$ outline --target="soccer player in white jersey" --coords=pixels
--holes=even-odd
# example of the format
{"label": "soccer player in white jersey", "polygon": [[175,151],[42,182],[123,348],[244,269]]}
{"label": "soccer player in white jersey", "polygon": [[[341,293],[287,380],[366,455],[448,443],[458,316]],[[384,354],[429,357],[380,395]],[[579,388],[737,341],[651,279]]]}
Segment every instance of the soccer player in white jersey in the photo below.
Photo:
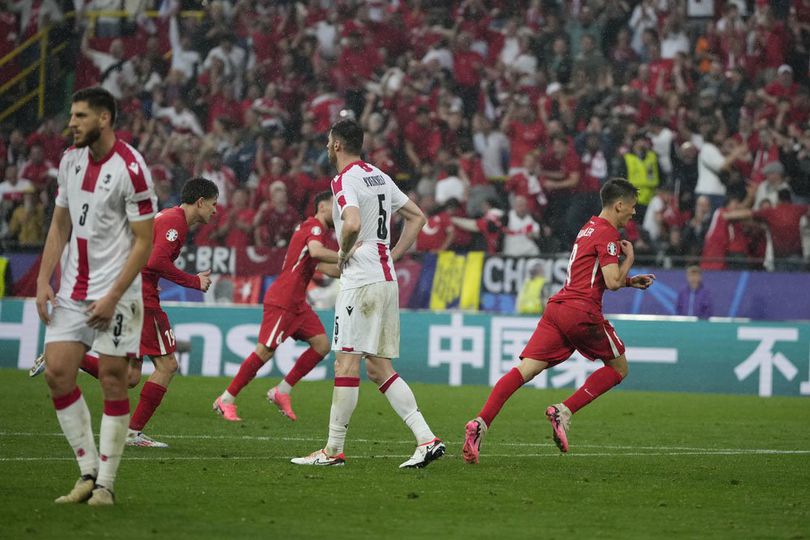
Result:
{"label": "soccer player in white jersey", "polygon": [[[426,221],[420,208],[403,194],[387,174],[360,159],[364,133],[359,123],[346,118],[333,125],[328,138],[327,148],[330,161],[340,173],[332,181],[334,222],[340,246],[339,263],[342,273],[340,280],[341,288],[335,308],[333,349],[336,353],[334,386],[326,447],[305,457],[292,459],[293,463],[303,465],[341,465],[345,463],[344,444],[348,426],[358,400],[360,364],[364,358],[368,378],[375,383],[415,436],[417,447],[412,457],[401,464],[399,468],[422,468],[445,453],[445,445],[433,433],[419,410],[413,393],[405,381],[394,371],[391,359],[399,356],[400,329],[397,282],[393,262],[399,259],[413,243]],[[392,212],[398,212],[404,218],[404,229],[396,246],[390,250],[390,221]]]}
{"label": "soccer player in white jersey", "polygon": [[[129,421],[129,402],[127,392],[128,359],[138,355],[143,317],[143,307],[140,271],[147,261],[151,250],[156,199],[149,171],[141,155],[114,135],[116,104],[112,94],[97,87],[80,90],[73,95],[69,125],[75,144],[65,152],[60,162],[55,210],[43,253],[37,281],[37,307],[40,318],[46,326],[45,341],[46,377],[60,426],[75,454],[82,475],[69,493],[56,499],[56,503],[78,503],[86,501],[91,505],[110,505],[114,503],[114,481],[123,450]],[[90,412],[76,383],[77,373],[85,353],[91,348],[100,353],[99,374],[104,400],[98,451],[95,444]],[[50,283],[55,268],[61,257],[61,282],[56,296]]]}

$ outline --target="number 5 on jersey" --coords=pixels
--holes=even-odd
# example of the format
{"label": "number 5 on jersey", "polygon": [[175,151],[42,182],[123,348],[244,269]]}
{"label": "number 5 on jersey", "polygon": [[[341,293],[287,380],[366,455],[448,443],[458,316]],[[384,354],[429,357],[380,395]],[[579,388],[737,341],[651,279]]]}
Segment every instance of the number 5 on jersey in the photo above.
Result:
{"label": "number 5 on jersey", "polygon": [[388,221],[388,217],[384,207],[385,199],[385,194],[378,194],[379,207],[379,211],[378,224],[377,235],[379,239],[384,240],[388,237],[388,230],[387,225]]}

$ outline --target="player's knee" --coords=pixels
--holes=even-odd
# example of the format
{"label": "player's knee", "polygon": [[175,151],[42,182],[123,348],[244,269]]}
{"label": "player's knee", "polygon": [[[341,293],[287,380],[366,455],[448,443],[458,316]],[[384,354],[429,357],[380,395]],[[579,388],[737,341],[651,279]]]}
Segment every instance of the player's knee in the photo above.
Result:
{"label": "player's knee", "polygon": [[122,393],[126,394],[128,383],[128,378],[125,374],[117,372],[108,372],[100,374],[99,381],[100,382],[105,399],[109,399],[109,396],[114,396]]}
{"label": "player's knee", "polygon": [[383,372],[376,366],[370,362],[367,361],[366,366],[366,370],[368,379],[378,385],[378,386],[385,382],[385,378]]}
{"label": "player's knee", "polygon": [[254,353],[265,363],[273,356],[274,351],[270,349],[262,343],[258,343]]}
{"label": "player's knee", "polygon": [[179,370],[179,365],[175,357],[173,355],[166,357],[162,358],[159,362],[156,363],[156,369],[166,375],[172,376]]}
{"label": "player's knee", "polygon": [[131,374],[128,376],[128,380],[127,384],[129,389],[135,388],[139,384],[140,380],[140,373],[136,373],[138,374]]}
{"label": "player's knee", "polygon": [[47,383],[53,394],[59,396],[73,389],[67,387],[70,383],[67,371],[61,366],[51,366],[50,364],[46,366],[44,374]]}
{"label": "player's knee", "polygon": [[629,372],[628,364],[625,359],[624,361],[615,361],[609,365],[619,374],[622,380],[626,378]]}
{"label": "player's knee", "polygon": [[325,336],[320,336],[312,341],[311,344],[312,349],[320,356],[326,356],[330,351],[330,343],[328,338],[324,335]]}

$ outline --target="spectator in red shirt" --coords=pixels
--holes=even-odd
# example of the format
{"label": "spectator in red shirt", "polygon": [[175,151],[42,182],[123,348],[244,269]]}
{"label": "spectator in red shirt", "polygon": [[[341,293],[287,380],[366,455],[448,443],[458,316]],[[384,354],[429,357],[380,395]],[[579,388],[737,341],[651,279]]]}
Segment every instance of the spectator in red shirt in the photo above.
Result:
{"label": "spectator in red shirt", "polygon": [[581,221],[569,221],[569,217],[579,217],[582,212],[574,212],[575,199],[574,195],[581,181],[582,176],[581,171],[582,167],[581,160],[564,134],[560,133],[552,136],[552,151],[544,156],[541,160],[540,182],[544,190],[548,195],[549,203],[547,211],[548,222],[556,234],[560,235],[564,246],[573,243],[576,235],[581,226]]}
{"label": "spectator in red shirt", "polygon": [[440,206],[435,208],[431,215],[422,229],[419,233],[416,242],[416,250],[420,252],[437,252],[449,249],[455,238],[455,228],[451,220],[450,214],[445,208]]}
{"label": "spectator in red shirt", "polygon": [[286,247],[297,225],[301,220],[301,216],[288,202],[287,189],[283,182],[277,181],[270,186],[270,199],[261,203],[253,221],[256,245],[281,248]]}
{"label": "spectator in red shirt", "polygon": [[484,59],[479,53],[471,49],[472,37],[468,32],[461,32],[456,39],[453,57],[453,72],[457,87],[457,91],[463,102],[464,117],[470,118],[477,112],[480,90],[480,85],[484,64]]}
{"label": "spectator in red shirt", "polygon": [[404,135],[405,151],[413,170],[419,171],[423,161],[434,161],[441,145],[441,132],[432,122],[429,111],[426,107],[418,107],[415,119],[410,122],[405,128]]}
{"label": "spectator in red shirt", "polygon": [[50,118],[45,120],[39,130],[31,134],[28,138],[26,142],[29,147],[36,145],[42,145],[45,160],[58,164],[61,159],[62,154],[68,145],[67,140],[61,134],[56,131],[56,119]]}
{"label": "spectator in red shirt", "polygon": [[731,221],[726,217],[731,216],[742,207],[739,196],[728,196],[725,207],[717,209],[713,215],[711,223],[705,237],[700,267],[705,270],[746,269],[749,267],[748,260],[749,239],[745,234],[741,223]]}
{"label": "spectator in red shirt", "polygon": [[523,167],[517,168],[513,168],[505,186],[508,193],[512,196],[523,196],[527,201],[529,211],[536,220],[540,220],[546,207],[548,200],[538,178],[539,166],[536,152],[530,152],[524,155]]}
{"label": "spectator in red shirt", "polygon": [[56,177],[57,171],[53,163],[45,158],[44,149],[41,144],[34,144],[30,149],[29,158],[22,167],[19,172],[20,178],[30,179],[36,190],[40,191],[46,188],[50,179]]}
{"label": "spectator in red shirt", "polygon": [[254,227],[254,220],[256,212],[249,206],[249,194],[247,190],[243,188],[237,188],[232,194],[230,206],[219,219],[221,233],[224,238],[224,243],[226,247],[242,249],[253,244],[252,232]]}
{"label": "spectator in red shirt", "polygon": [[482,217],[475,219],[463,217],[452,217],[451,221],[458,228],[468,232],[478,233],[481,235],[474,239],[478,241],[479,247],[473,245],[473,249],[484,250],[489,254],[495,254],[499,252],[501,239],[503,234],[504,222],[504,212],[495,206],[496,201],[488,199],[483,202],[484,213]]}
{"label": "spectator in red shirt", "polygon": [[757,92],[758,96],[773,107],[777,106],[780,100],[785,98],[789,100],[795,96],[798,90],[798,86],[793,79],[793,69],[788,64],[784,64],[778,67],[776,78]]}
{"label": "spectator in red shirt", "polygon": [[738,221],[752,218],[764,222],[770,230],[776,269],[781,270],[794,270],[801,267],[802,247],[800,229],[800,221],[802,217],[809,214],[810,206],[793,204],[791,192],[787,189],[781,189],[778,193],[778,202],[776,206],[770,206],[755,210],[742,209],[727,213],[725,217],[727,221]]}
{"label": "spectator in red shirt", "polygon": [[547,142],[546,127],[529,100],[527,96],[522,96],[515,101],[511,102],[501,122],[501,130],[510,139],[510,167],[522,167],[525,155],[538,149]]}

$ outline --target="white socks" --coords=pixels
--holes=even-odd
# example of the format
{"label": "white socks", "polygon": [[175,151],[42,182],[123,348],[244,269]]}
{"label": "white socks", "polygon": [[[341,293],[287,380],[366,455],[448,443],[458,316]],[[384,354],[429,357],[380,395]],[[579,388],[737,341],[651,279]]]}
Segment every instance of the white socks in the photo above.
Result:
{"label": "white socks", "polygon": [[[98,473],[98,454],[93,436],[90,412],[77,387],[74,393],[78,393],[78,398],[71,404],[61,409],[57,408],[56,413],[60,426],[75,455],[82,475],[89,475],[95,477]],[[54,400],[56,406],[59,407],[58,400]]]}
{"label": "white socks", "polygon": [[435,439],[435,437],[418,408],[413,392],[405,381],[396,374],[393,374],[379,389],[387,398],[392,407],[412,431],[416,439],[418,445],[425,444]]}
{"label": "white socks", "polygon": [[326,449],[327,455],[334,456],[343,452],[348,425],[358,401],[359,393],[359,378],[353,377],[336,377],[330,414],[329,427],[329,434]]}
{"label": "white socks", "polygon": [[226,389],[220,397],[221,401],[226,404],[231,404],[235,403],[236,396],[231,395]]}
{"label": "white socks", "polygon": [[276,387],[277,391],[283,393],[288,394],[292,391],[292,386],[283,379],[282,380]]}
{"label": "white socks", "polygon": [[99,447],[99,469],[96,483],[113,492],[115,478],[124,448],[129,425],[129,404],[127,399],[119,401],[105,401],[105,412],[101,420]]}

